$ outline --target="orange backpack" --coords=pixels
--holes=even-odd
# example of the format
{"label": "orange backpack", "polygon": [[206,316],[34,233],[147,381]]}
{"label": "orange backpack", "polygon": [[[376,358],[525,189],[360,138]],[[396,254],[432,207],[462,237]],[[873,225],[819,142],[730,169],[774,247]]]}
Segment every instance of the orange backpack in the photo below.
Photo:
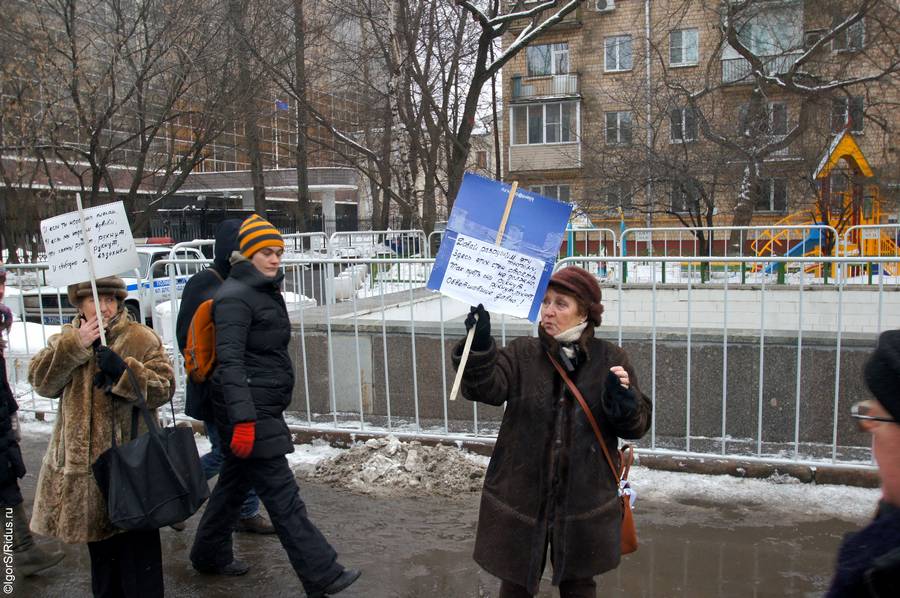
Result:
{"label": "orange backpack", "polygon": [[[215,327],[213,316],[213,298],[201,303],[192,317],[188,331],[187,340],[183,354],[185,365],[185,369],[192,381],[196,383],[204,383],[209,379],[216,364],[216,357],[215,346],[216,342]],[[209,269],[222,281],[221,275],[214,269]]]}

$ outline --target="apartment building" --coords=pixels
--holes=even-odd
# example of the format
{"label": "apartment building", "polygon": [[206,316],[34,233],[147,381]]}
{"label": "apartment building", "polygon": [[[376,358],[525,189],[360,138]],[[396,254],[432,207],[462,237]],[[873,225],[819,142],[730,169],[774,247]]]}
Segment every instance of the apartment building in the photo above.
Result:
{"label": "apartment building", "polygon": [[[900,120],[893,108],[899,98],[897,74],[881,75],[896,60],[900,31],[895,7],[886,3],[822,44],[818,42],[852,14],[855,2],[799,0],[734,0],[730,8],[718,0],[591,0],[543,35],[504,67],[504,176],[545,195],[577,203],[600,226],[618,223],[622,214],[629,225],[677,225],[692,222],[692,206],[712,206],[708,212],[714,224],[732,225],[736,203],[754,178],[753,223],[775,223],[791,213],[811,209],[817,193],[813,172],[836,134],[849,127],[874,169],[882,198],[890,199],[894,216],[900,170],[898,158]],[[813,91],[796,94],[754,75],[753,65],[722,37],[728,18],[740,42],[749,49],[767,75],[785,74],[802,57],[795,83]],[[759,156],[756,176],[747,178],[748,152]],[[851,174],[839,169],[831,186],[839,190]],[[521,29],[521,25],[503,39],[509,45]],[[855,79],[870,79],[853,85],[832,84]]]}

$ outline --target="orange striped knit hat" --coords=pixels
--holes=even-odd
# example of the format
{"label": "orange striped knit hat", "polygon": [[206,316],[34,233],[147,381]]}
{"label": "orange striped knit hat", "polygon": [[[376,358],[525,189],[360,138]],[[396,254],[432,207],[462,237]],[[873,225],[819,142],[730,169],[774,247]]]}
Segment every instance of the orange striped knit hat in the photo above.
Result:
{"label": "orange striped knit hat", "polygon": [[278,230],[270,223],[257,214],[253,214],[242,222],[238,234],[238,242],[240,253],[246,258],[250,259],[254,253],[265,247],[272,247],[284,249],[284,241]]}

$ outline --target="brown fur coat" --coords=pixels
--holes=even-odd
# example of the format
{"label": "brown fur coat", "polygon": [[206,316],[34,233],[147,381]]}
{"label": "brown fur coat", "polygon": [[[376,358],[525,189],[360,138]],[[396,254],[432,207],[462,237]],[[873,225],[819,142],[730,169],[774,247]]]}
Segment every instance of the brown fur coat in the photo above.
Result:
{"label": "brown fur coat", "polygon": [[[81,345],[77,328],[81,320],[77,318],[73,325],[65,325],[60,333],[49,338],[47,347],[34,356],[29,366],[29,381],[37,393],[46,397],[60,397],[59,407],[51,439],[42,463],[36,490],[31,527],[34,532],[55,537],[67,543],[82,543],[98,541],[111,537],[118,531],[108,519],[105,501],[92,475],[91,466],[98,456],[111,446],[113,418],[117,442],[130,441],[131,401],[136,400],[127,375],[123,375],[111,391],[119,398],[112,398],[93,385],[93,376],[98,370],[93,350]],[[121,309],[107,331],[107,341],[111,349],[120,355],[135,374],[154,417],[156,408],[171,400],[175,386],[173,369],[159,338],[150,328],[131,320]],[[147,430],[141,421],[139,434]]]}

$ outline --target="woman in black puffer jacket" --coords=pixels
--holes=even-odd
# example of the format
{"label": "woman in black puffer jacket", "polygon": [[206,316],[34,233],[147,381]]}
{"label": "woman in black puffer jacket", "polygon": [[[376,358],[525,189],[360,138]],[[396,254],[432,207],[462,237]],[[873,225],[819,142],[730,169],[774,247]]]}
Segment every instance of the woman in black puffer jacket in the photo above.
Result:
{"label": "woman in black puffer jacket", "polygon": [[334,550],[308,517],[294,476],[284,455],[294,451],[291,436],[282,414],[290,403],[294,380],[292,362],[287,349],[291,334],[291,328],[280,286],[284,276],[280,269],[284,243],[276,228],[256,214],[242,223],[238,236],[239,251],[233,252],[231,273],[216,295],[214,302],[217,365],[213,375],[214,383],[222,387],[222,394],[214,398],[214,414],[225,448],[225,462],[198,529],[191,554],[194,567],[204,573],[238,575],[246,573],[250,567],[234,558],[231,538],[233,525],[247,492],[252,486],[265,505],[281,542],[308,596],[317,597],[335,594],[352,584],[360,575],[359,571],[341,567]]}

